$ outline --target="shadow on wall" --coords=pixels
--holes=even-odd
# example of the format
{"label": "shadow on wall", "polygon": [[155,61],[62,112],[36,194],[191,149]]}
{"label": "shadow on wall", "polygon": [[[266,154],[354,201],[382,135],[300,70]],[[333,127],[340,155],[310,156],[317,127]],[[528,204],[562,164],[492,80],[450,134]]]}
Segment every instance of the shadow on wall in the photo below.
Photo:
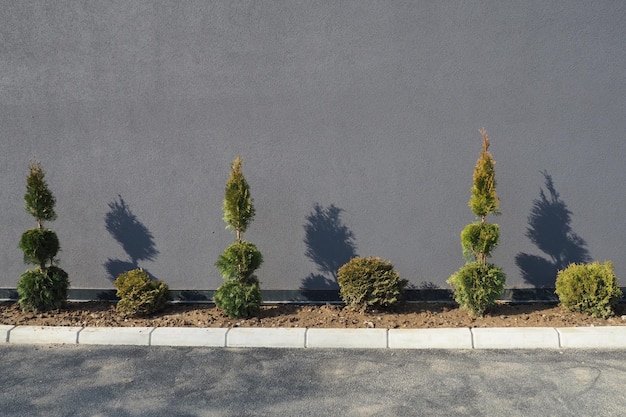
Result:
{"label": "shadow on wall", "polygon": [[307,222],[304,226],[305,231],[306,257],[317,265],[318,274],[311,274],[302,280],[300,289],[338,289],[337,278],[337,270],[352,258],[357,256],[354,235],[341,221],[341,214],[344,210],[333,205],[326,207],[316,203],[312,212],[306,218]]}
{"label": "shadow on wall", "polygon": [[554,186],[552,178],[547,172],[543,171],[547,193],[541,188],[539,198],[534,200],[532,209],[528,218],[528,227],[525,235],[543,252],[548,255],[548,259],[543,257],[520,252],[515,258],[516,265],[520,268],[524,281],[536,287],[554,287],[558,271],[565,268],[571,263],[582,263],[591,261],[591,256],[586,247],[586,242],[571,229],[571,212],[560,198]]}
{"label": "shadow on wall", "polygon": [[[110,210],[105,216],[105,223],[106,229],[117,242],[121,245],[128,256],[130,260],[113,259],[109,259],[105,262],[104,266],[107,271],[110,280],[114,281],[118,275],[124,272],[138,268],[140,261],[154,261],[159,253],[155,245],[152,233],[137,218],[131,211],[126,203],[120,195],[118,199],[108,204]],[[155,278],[147,271],[146,271],[151,278]]]}

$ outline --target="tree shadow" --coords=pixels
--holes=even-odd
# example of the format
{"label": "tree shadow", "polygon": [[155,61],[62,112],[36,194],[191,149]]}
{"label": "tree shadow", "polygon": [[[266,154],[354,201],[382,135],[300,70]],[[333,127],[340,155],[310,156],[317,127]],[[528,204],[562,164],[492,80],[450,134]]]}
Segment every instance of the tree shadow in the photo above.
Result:
{"label": "tree shadow", "polygon": [[[121,196],[118,196],[118,200],[108,203],[109,209],[105,216],[105,225],[106,229],[111,235],[122,247],[128,256],[129,260],[115,259],[109,258],[104,265],[111,280],[114,281],[120,273],[139,268],[139,261],[154,261],[159,253],[155,245],[153,236],[146,226],[137,219]],[[153,277],[147,270],[146,272],[153,278]]]}
{"label": "tree shadow", "polygon": [[544,257],[520,252],[515,258],[516,265],[520,268],[524,280],[535,287],[554,287],[556,279],[557,272],[572,263],[584,263],[592,260],[585,241],[571,229],[571,217],[572,213],[561,199],[554,186],[552,178],[547,171],[543,171],[547,193],[541,188],[539,198],[534,200],[532,209],[528,217],[528,227],[525,235],[543,252],[549,257]]}
{"label": "tree shadow", "polygon": [[305,232],[306,255],[316,266],[319,273],[313,273],[302,280],[300,288],[304,290],[316,289],[331,290],[338,290],[337,277],[337,270],[352,258],[357,256],[354,235],[341,221],[341,214],[344,210],[333,205],[325,207],[316,202],[312,211],[306,218],[307,222],[304,226]]}

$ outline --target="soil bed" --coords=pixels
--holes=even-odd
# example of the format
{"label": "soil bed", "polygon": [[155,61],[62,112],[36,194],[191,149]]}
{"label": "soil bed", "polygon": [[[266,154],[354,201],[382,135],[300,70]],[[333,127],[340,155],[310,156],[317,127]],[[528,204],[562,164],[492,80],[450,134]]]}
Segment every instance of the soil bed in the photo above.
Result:
{"label": "soil bed", "polygon": [[116,311],[115,304],[104,302],[69,303],[65,308],[44,313],[23,313],[16,302],[0,302],[0,324],[12,325],[63,326],[106,326],[189,327],[273,327],[338,328],[393,328],[530,327],[619,326],[626,325],[626,303],[616,306],[616,316],[606,319],[593,318],[584,314],[569,312],[553,304],[498,304],[482,318],[474,318],[454,304],[430,303],[411,303],[386,311],[374,311],[363,313],[346,308],[342,305],[295,305],[291,304],[263,306],[259,317],[244,320],[230,319],[211,304],[170,304],[160,313],[146,317],[125,317]]}

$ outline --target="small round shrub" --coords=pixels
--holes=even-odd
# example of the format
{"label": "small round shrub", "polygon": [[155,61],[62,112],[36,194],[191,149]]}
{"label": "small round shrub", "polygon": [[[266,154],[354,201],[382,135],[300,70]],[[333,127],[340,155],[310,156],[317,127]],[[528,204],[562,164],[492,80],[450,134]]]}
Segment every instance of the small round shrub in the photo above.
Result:
{"label": "small round shrub", "polygon": [[359,308],[364,311],[369,307],[387,308],[397,303],[401,298],[408,281],[400,278],[390,262],[381,259],[377,257],[355,257],[338,269],[338,283],[340,287],[340,295],[346,305],[352,308]]}
{"label": "small round shrub", "polygon": [[43,268],[47,263],[51,263],[59,251],[60,247],[59,241],[55,232],[49,229],[43,229],[36,228],[28,230],[22,234],[19,244],[19,248],[24,252],[24,263],[38,265]]}
{"label": "small round shrub", "polygon": [[20,276],[17,287],[18,296],[18,302],[22,311],[28,311],[41,312],[61,308],[64,304],[67,298],[67,293],[69,286],[68,274],[60,268],[55,266],[52,266],[44,270],[38,269],[29,270]]}
{"label": "small round shrub", "polygon": [[447,282],[450,284],[454,292],[454,298],[460,307],[481,318],[487,309],[496,303],[495,302],[502,294],[504,290],[505,280],[505,274],[501,268],[492,264],[484,264],[479,261],[467,263],[449,278]]}
{"label": "small round shrub", "polygon": [[231,318],[247,318],[258,315],[260,311],[260,306],[262,302],[262,298],[259,281],[255,276],[251,276],[247,281],[243,282],[236,279],[229,279],[222,284],[216,291],[214,295],[214,300],[218,308],[222,310]]}
{"label": "small round shrub", "polygon": [[168,287],[164,282],[151,280],[147,273],[141,269],[136,269],[120,274],[114,283],[117,290],[117,295],[120,299],[117,305],[117,309],[123,314],[131,316],[146,315],[152,314],[163,309],[169,297],[169,291]]}
{"label": "small round shrub", "polygon": [[597,262],[587,264],[571,264],[566,268],[558,272],[556,282],[556,292],[563,307],[570,311],[577,311],[597,317],[607,318],[614,314],[613,307],[623,295],[613,270],[612,262],[601,263]]}
{"label": "small round shrub", "polygon": [[236,241],[228,246],[220,256],[215,264],[218,269],[224,278],[228,279],[235,278],[246,280],[252,275],[255,270],[259,268],[263,261],[262,255],[255,245],[249,242],[243,241]]}
{"label": "small round shrub", "polygon": [[490,256],[491,253],[498,244],[499,240],[499,224],[476,222],[467,225],[461,233],[461,242],[463,249],[463,255],[468,260],[483,260]]}

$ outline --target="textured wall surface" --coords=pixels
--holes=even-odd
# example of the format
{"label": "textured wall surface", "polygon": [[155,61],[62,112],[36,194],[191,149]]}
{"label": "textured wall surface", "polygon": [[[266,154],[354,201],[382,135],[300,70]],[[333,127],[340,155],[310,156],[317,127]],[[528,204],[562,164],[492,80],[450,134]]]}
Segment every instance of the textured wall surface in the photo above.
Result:
{"label": "textured wall surface", "polygon": [[334,283],[334,269],[354,254],[386,257],[414,284],[447,287],[445,281],[463,262],[458,233],[474,217],[467,206],[473,168],[482,146],[478,129],[485,126],[491,139],[501,204],[501,241],[493,260],[508,272],[507,287],[554,285],[554,269],[572,260],[613,260],[619,277],[625,276],[626,138],[626,48],[626,3],[619,1],[267,1],[88,1],[73,2],[5,1],[0,12],[0,287],[14,287],[25,268],[17,243],[22,232],[35,225],[22,206],[29,159],[40,159],[57,200],[58,220],[48,225],[58,233],[62,247],[60,261],[76,288],[111,288],[111,273],[138,265],[178,289],[216,289],[223,281],[212,264],[233,238],[222,221],[221,203],[231,161],[241,153],[258,214],[245,237],[257,245],[266,259],[258,274],[264,289],[323,288]]}

